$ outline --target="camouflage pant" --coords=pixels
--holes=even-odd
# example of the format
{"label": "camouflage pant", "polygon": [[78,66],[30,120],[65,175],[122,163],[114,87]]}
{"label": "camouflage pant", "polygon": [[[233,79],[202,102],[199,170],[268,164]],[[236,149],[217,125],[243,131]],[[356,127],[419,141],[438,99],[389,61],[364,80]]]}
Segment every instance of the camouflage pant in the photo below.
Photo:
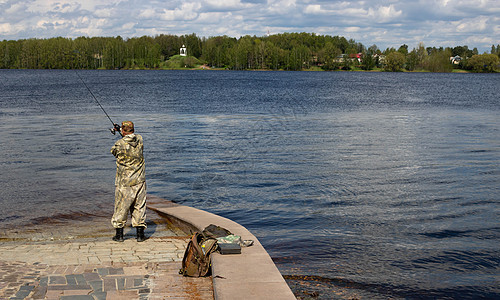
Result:
{"label": "camouflage pant", "polygon": [[144,182],[133,186],[116,186],[115,191],[115,202],[114,213],[111,222],[114,228],[123,228],[126,224],[129,210],[132,217],[132,226],[136,227],[141,226],[146,227],[146,183]]}

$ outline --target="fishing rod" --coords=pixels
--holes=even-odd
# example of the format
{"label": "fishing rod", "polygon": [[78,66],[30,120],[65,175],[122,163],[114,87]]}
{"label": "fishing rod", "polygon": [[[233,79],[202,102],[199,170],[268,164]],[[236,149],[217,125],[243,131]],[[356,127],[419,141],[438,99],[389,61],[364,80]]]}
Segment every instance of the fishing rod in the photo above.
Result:
{"label": "fishing rod", "polygon": [[110,121],[113,125],[113,128],[109,129],[114,136],[117,131],[122,136],[120,129],[120,127],[118,124],[114,123],[110,117],[104,109],[96,97],[83,79],[77,71],[76,69],[75,72],[82,82],[94,99],[102,110],[106,116]]}

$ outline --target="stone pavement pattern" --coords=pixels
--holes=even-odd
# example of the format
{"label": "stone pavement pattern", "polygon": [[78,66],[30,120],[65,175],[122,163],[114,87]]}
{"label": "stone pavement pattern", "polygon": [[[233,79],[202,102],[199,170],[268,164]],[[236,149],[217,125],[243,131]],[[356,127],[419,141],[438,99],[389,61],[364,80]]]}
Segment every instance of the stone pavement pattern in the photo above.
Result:
{"label": "stone pavement pattern", "polygon": [[91,237],[68,236],[63,234],[49,236],[42,234],[33,239],[29,239],[29,234],[20,234],[21,238],[17,240],[2,239],[0,246],[0,299],[169,299],[213,299],[213,290],[211,278],[192,278],[180,276],[178,272],[189,237],[175,229],[171,229],[165,224],[155,224],[146,230],[147,240],[141,243],[136,242],[133,230],[129,230],[124,243],[118,243],[110,240],[112,233],[109,229],[103,230]]}

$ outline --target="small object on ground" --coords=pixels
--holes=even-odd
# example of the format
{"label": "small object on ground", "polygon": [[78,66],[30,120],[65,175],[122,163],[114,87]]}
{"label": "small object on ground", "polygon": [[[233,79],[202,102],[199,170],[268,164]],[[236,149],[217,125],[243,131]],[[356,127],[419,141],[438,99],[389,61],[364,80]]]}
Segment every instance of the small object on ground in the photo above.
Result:
{"label": "small object on ground", "polygon": [[239,244],[235,243],[218,243],[218,249],[220,253],[220,254],[224,255],[229,254],[241,254],[241,247]]}

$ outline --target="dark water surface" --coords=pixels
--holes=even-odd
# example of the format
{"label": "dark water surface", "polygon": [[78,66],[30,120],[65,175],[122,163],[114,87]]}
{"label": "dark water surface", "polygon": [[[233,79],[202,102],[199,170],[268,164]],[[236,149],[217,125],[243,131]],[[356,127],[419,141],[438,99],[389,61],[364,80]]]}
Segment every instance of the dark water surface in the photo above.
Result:
{"label": "dark water surface", "polygon": [[[259,238],[299,297],[383,299],[458,299],[499,298],[500,260],[500,74],[481,74],[274,72],[158,71],[77,71],[115,121],[133,120],[144,139],[149,193],[228,217],[248,228]],[[112,126],[74,71],[0,70],[1,200],[0,229],[8,229],[36,225],[56,220],[69,223],[112,214],[115,159],[108,151],[117,138],[106,130]]]}

